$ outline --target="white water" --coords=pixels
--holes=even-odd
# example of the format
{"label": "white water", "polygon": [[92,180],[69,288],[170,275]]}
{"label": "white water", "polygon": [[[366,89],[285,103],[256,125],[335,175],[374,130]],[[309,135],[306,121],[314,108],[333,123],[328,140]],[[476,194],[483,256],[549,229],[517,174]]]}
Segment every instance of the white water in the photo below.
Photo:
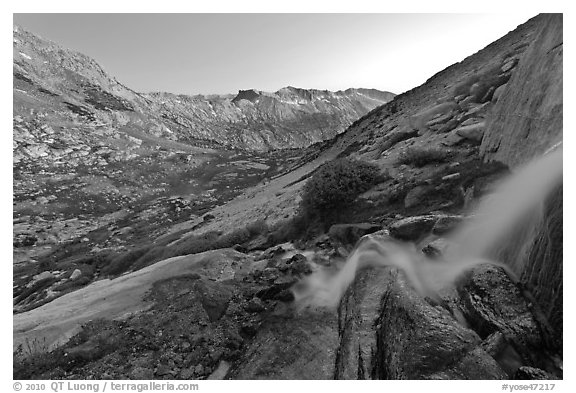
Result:
{"label": "white water", "polygon": [[383,235],[368,235],[361,239],[341,270],[335,273],[322,268],[300,282],[292,289],[297,304],[301,307],[310,305],[335,308],[360,269],[375,266],[391,266],[403,270],[407,278],[415,290],[423,296],[438,298],[438,291],[443,288],[452,284],[465,271],[476,265],[489,262],[505,267],[509,275],[513,278],[521,273],[523,266],[506,266],[489,258],[493,250],[509,237],[511,233],[520,232],[530,233],[538,226],[544,201],[548,195],[562,180],[562,146],[530,163],[499,183],[494,192],[483,199],[467,224],[461,227],[449,240],[450,247],[444,255],[442,260],[430,260],[412,244],[400,242]]}

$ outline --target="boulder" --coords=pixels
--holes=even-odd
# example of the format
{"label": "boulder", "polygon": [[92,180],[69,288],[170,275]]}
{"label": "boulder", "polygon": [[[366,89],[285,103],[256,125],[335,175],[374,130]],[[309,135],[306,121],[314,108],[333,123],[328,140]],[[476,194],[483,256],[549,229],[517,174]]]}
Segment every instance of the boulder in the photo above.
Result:
{"label": "boulder", "polygon": [[291,258],[287,261],[288,267],[289,265],[289,270],[292,275],[301,275],[310,274],[312,271],[312,269],[308,262],[307,258],[301,254],[296,254]]}
{"label": "boulder", "polygon": [[48,271],[45,271],[33,277],[34,282],[35,281],[39,281],[43,280],[55,278],[53,273]]}
{"label": "boulder", "polygon": [[423,197],[425,196],[434,189],[432,186],[423,185],[419,185],[411,189],[406,195],[404,199],[404,204],[405,208],[410,208],[416,206],[421,203]]}
{"label": "boulder", "polygon": [[330,237],[344,244],[349,244],[354,245],[362,236],[381,230],[382,226],[377,224],[363,223],[357,224],[340,224],[332,225],[329,230],[328,233]]}
{"label": "boulder", "polygon": [[81,276],[82,275],[82,271],[79,269],[75,269],[72,273],[69,279],[71,280],[75,280]]}
{"label": "boulder", "polygon": [[553,362],[546,354],[547,350],[544,340],[546,327],[546,322],[537,318],[539,311],[534,309],[534,305],[526,299],[525,294],[511,279],[503,268],[489,264],[484,264],[476,267],[470,272],[468,277],[463,279],[458,286],[458,290],[464,315],[474,330],[482,337],[486,337],[497,332],[501,333],[507,341],[520,356],[525,365],[544,368],[554,367]]}
{"label": "boulder", "polygon": [[494,91],[494,92],[492,99],[493,102],[497,102],[499,98],[503,93],[505,90],[507,85],[505,84],[500,86]]}
{"label": "boulder", "polygon": [[397,221],[391,224],[389,229],[391,236],[403,240],[414,241],[429,233],[431,231],[439,217],[438,215],[425,215],[421,216],[408,217]]}
{"label": "boulder", "polygon": [[442,236],[450,232],[460,225],[464,219],[464,217],[459,215],[447,215],[439,217],[432,229],[433,234]]}
{"label": "boulder", "polygon": [[475,144],[481,144],[485,129],[485,122],[480,122],[478,123],[466,126],[462,126],[456,129],[454,132],[461,137],[466,139]]}
{"label": "boulder", "polygon": [[219,320],[226,313],[232,294],[231,290],[224,285],[220,283],[207,280],[199,280],[195,282],[195,290],[199,295],[201,304],[207,315],[209,320],[212,322]]}
{"label": "boulder", "polygon": [[339,323],[340,343],[337,353],[335,379],[501,379],[507,376],[496,362],[481,346],[481,340],[475,332],[460,325],[448,311],[442,308],[432,306],[417,294],[406,281],[403,274],[395,269],[383,268],[362,270],[345,294],[339,309]]}

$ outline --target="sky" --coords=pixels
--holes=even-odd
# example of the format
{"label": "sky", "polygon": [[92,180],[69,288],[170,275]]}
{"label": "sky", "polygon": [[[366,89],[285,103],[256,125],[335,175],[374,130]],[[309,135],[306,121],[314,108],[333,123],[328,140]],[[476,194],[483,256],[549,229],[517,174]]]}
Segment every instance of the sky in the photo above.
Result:
{"label": "sky", "polygon": [[42,37],[92,57],[112,76],[138,92],[163,91],[180,94],[217,94],[234,93],[241,89],[273,91],[286,86],[335,90],[357,87],[375,88],[400,93],[422,84],[432,75],[476,52],[529,19],[534,13],[517,12],[505,14],[92,14],[14,14],[14,23]]}

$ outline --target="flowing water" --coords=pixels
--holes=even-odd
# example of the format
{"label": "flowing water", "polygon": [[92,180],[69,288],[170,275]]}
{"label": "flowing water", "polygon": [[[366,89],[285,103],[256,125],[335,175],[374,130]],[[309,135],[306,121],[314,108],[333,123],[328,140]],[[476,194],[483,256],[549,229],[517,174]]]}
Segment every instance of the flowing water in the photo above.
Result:
{"label": "flowing water", "polygon": [[516,280],[522,272],[525,258],[510,258],[507,265],[493,258],[504,245],[519,255],[525,255],[530,244],[529,240],[540,224],[544,202],[549,194],[562,182],[562,162],[563,154],[561,145],[554,150],[523,167],[497,185],[494,192],[483,199],[476,210],[471,214],[471,218],[448,239],[449,247],[441,259],[431,260],[412,244],[398,241],[384,235],[368,235],[360,240],[342,268],[336,272],[321,268],[292,288],[297,304],[303,307],[309,305],[335,308],[348,287],[353,281],[357,271],[365,267],[382,266],[391,266],[402,269],[415,290],[422,295],[437,298],[439,290],[453,283],[464,272],[474,266],[483,263],[491,263],[503,266],[511,277]]}

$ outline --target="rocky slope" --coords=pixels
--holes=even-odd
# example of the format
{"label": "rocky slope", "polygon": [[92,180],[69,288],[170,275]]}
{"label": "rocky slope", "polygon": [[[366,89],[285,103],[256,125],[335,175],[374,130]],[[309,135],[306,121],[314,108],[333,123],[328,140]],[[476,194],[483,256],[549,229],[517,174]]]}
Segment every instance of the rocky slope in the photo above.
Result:
{"label": "rocky slope", "polygon": [[[193,146],[235,148],[261,151],[270,149],[304,147],[331,138],[345,129],[352,121],[376,107],[391,100],[395,94],[368,89],[352,89],[336,92],[310,90],[287,87],[274,93],[242,91],[236,96],[190,96],[165,93],[141,94],[133,91],[111,77],[92,59],[80,53],[65,49],[15,26],[13,42],[14,62],[14,114],[29,122],[39,121],[43,124],[51,126],[55,133],[50,140],[59,135],[62,129],[79,128],[76,132],[90,136],[89,130],[107,131],[106,135],[125,140],[133,131],[143,133],[148,139],[160,138]],[[61,151],[53,152],[53,142],[38,146],[25,140],[31,135],[16,132],[15,160],[37,159],[53,154],[62,157]],[[103,142],[96,137],[92,142],[93,147]],[[20,148],[19,143],[32,146],[28,149]]]}
{"label": "rocky slope", "polygon": [[391,100],[395,96],[391,93],[367,89],[351,89],[335,92],[303,89],[287,87],[273,93],[252,90],[240,91],[235,97],[223,96],[182,96],[166,93],[153,93],[144,96],[153,101],[151,110],[173,123],[187,129],[205,139],[215,140],[227,146],[258,150],[301,147],[305,147],[317,142],[330,139],[341,132],[356,119],[376,107]]}
{"label": "rocky slope", "polygon": [[[517,86],[545,63],[561,64],[557,32],[561,31],[562,17],[539,15],[471,57],[436,74],[425,83],[364,116],[336,138],[313,147],[287,171],[279,171],[227,202],[211,209],[201,226],[188,223],[167,242],[152,241],[157,248],[146,253],[160,252],[160,265],[173,263],[162,257],[164,251],[187,245],[189,253],[195,253],[194,241],[208,242],[213,231],[233,232],[258,219],[268,224],[253,236],[234,238],[236,251],[221,250],[175,260],[174,270],[183,269],[193,275],[168,278],[157,269],[138,270],[138,262],[126,270],[137,270],[104,283],[111,289],[145,276],[147,286],[157,279],[147,298],[149,310],[132,316],[91,323],[64,346],[48,355],[36,356],[25,348],[17,354],[25,359],[15,371],[24,377],[66,378],[259,379],[305,378],[371,379],[562,379],[562,321],[561,304],[562,248],[561,188],[550,195],[540,220],[517,246],[522,249],[502,250],[506,258],[528,255],[527,271],[517,283],[505,271],[492,265],[477,265],[433,299],[421,295],[400,268],[376,267],[362,269],[344,294],[337,311],[294,303],[293,284],[315,271],[326,269],[328,276],[341,267],[361,236],[371,233],[373,237],[411,241],[413,253],[441,257],[449,241],[448,234],[470,218],[470,209],[493,190],[496,181],[516,170],[515,161],[501,163],[482,150],[492,126],[510,103],[505,94],[516,97],[517,104],[542,108],[541,134],[532,126],[528,144],[515,144],[514,138],[502,137],[501,148],[524,160],[553,146],[562,138],[551,125],[557,124],[562,102],[557,94],[562,78],[561,66],[536,78],[534,86],[553,86],[542,94]],[[274,246],[277,233],[295,215],[303,183],[321,164],[339,157],[358,158],[378,165],[383,175],[378,184],[360,196],[342,218],[346,222],[311,240]],[[72,325],[61,326],[53,315],[59,304],[82,302],[74,293],[14,317],[16,342],[26,343],[27,338],[48,336]],[[96,304],[105,304],[97,292],[98,280],[83,289]],[[195,264],[208,258],[217,269],[209,272]],[[57,277],[46,283],[61,285],[71,278]],[[550,57],[537,55],[553,41]],[[242,100],[256,99],[258,92],[247,92]],[[97,253],[82,264],[97,264]],[[510,116],[510,131],[517,126]],[[39,320],[36,327],[25,322]]]}

